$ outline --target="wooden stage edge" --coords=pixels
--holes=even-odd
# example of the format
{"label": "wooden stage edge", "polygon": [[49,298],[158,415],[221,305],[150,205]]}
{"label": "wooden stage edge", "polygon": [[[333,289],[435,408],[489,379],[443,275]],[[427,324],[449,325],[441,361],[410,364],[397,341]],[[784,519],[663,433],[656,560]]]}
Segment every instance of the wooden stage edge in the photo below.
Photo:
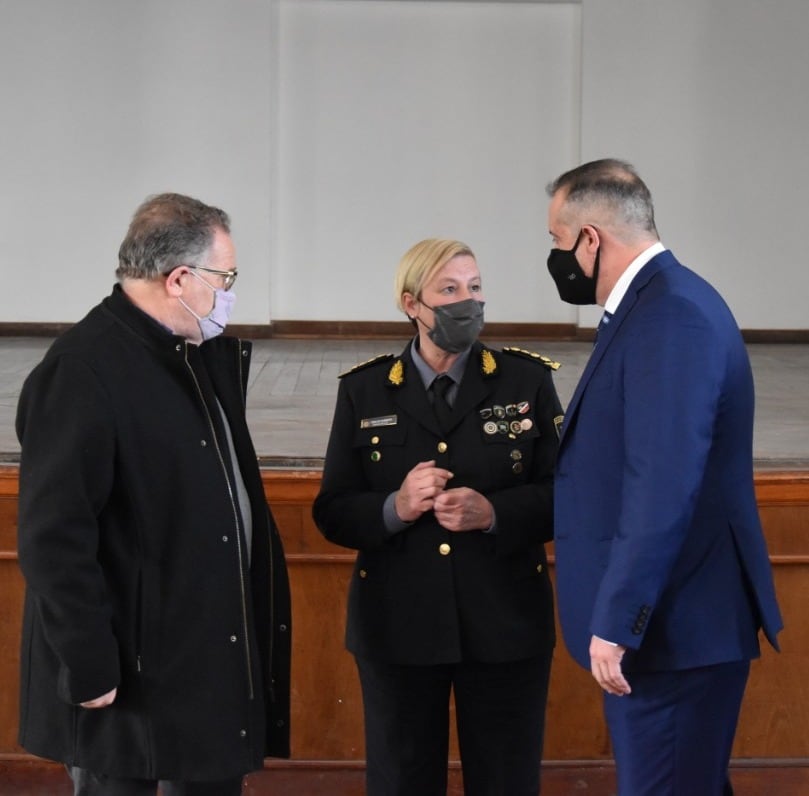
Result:
{"label": "wooden stage edge", "polygon": [[[244,796],[361,796],[364,792],[364,772],[361,701],[354,663],[343,647],[345,602],[355,554],[327,543],[312,523],[311,508],[323,473],[311,463],[298,468],[261,468],[264,488],[284,539],[293,596],[293,671],[292,760],[266,760],[264,769],[246,777]],[[786,628],[780,639],[782,651],[779,655],[765,646],[752,668],[730,764],[735,796],[809,796],[809,691],[804,687],[809,666],[809,624],[805,620],[809,596],[809,466],[790,469],[755,471],[755,488]],[[576,665],[560,643],[555,651],[546,730],[542,796],[614,796],[617,789],[607,730],[604,724],[601,695],[588,673]],[[16,743],[19,637],[23,584],[16,553],[18,466],[0,463],[0,774],[0,796],[71,796],[73,790],[62,766],[28,755]],[[457,743],[451,732],[448,796],[462,796],[463,788]],[[548,545],[553,577],[553,544]]]}
{"label": "wooden stage edge", "polygon": [[[245,781],[244,796],[361,796],[364,792],[364,766],[362,762],[320,761],[288,761],[268,760],[263,771],[250,774]],[[809,760],[732,760],[731,778],[736,796],[756,796],[767,793],[783,796],[803,796],[809,792]],[[541,792],[546,796],[614,796],[616,789],[615,769],[611,761],[544,761]],[[72,789],[62,766],[22,755],[0,755],[0,796],[71,796]],[[463,786],[459,764],[450,764],[447,796],[463,796]]]}

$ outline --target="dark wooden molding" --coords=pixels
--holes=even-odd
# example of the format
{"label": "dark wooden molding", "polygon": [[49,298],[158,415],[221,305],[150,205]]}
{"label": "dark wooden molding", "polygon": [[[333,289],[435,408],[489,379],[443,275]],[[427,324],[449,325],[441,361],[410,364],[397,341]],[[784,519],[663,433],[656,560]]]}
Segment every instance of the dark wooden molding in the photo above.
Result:
{"label": "dark wooden molding", "polygon": [[[248,338],[305,339],[409,339],[414,333],[413,325],[405,321],[313,321],[277,320],[265,327],[242,327],[235,325],[229,328],[229,332]],[[580,330],[573,324],[499,323],[486,323],[482,337],[487,340],[495,339],[500,340],[549,339],[556,340],[577,340]],[[586,336],[581,339],[591,339],[592,330],[583,330]]]}
{"label": "dark wooden molding", "polygon": [[770,343],[805,344],[809,343],[809,329],[793,329],[789,330],[769,329],[743,329],[742,333],[745,343]]}
{"label": "dark wooden molding", "polygon": [[[406,321],[357,321],[335,320],[331,321],[277,320],[266,324],[233,324],[228,327],[228,334],[247,339],[298,339],[329,340],[356,339],[360,340],[389,339],[402,340],[412,336],[414,327]],[[542,340],[587,342],[593,339],[594,329],[573,324],[549,323],[526,323],[492,322],[486,324],[482,338],[486,340]],[[71,327],[72,323],[42,322],[0,322],[0,337],[56,337]],[[796,344],[809,344],[809,329],[747,329],[742,331],[745,343]]]}
{"label": "dark wooden molding", "polygon": [[48,322],[44,323],[36,322],[0,322],[0,337],[56,337],[66,331],[74,325],[71,323],[64,323]]}

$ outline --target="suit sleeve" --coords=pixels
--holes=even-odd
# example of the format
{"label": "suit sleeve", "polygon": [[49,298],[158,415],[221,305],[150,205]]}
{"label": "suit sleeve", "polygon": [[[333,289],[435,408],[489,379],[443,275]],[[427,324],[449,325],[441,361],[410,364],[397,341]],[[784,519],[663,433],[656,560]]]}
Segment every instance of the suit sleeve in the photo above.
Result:
{"label": "suit sleeve", "polygon": [[119,654],[113,631],[104,575],[98,560],[99,534],[98,518],[110,492],[114,466],[114,434],[108,397],[90,368],[68,355],[47,359],[31,374],[22,391],[17,418],[17,431],[22,447],[20,473],[18,553],[33,609],[38,613],[47,641],[60,662],[59,697],[74,704],[102,696],[119,684]]}
{"label": "suit sleeve", "polygon": [[712,442],[713,428],[720,398],[724,367],[724,347],[709,323],[686,299],[670,299],[645,306],[641,316],[633,320],[632,336],[625,351],[623,379],[624,445],[621,504],[617,535],[612,540],[607,565],[598,592],[591,624],[591,633],[630,648],[638,648],[684,544],[696,504]]}

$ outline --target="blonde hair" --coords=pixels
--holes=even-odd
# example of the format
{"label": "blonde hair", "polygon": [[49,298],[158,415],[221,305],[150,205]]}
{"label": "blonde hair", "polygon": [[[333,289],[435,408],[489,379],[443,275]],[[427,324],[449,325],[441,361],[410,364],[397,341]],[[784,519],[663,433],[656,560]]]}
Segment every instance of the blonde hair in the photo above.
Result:
{"label": "blonde hair", "polygon": [[475,256],[470,247],[458,240],[432,238],[423,240],[413,246],[404,254],[399,263],[394,280],[395,299],[398,308],[405,313],[402,298],[405,292],[419,299],[422,289],[442,267],[454,258],[461,255]]}

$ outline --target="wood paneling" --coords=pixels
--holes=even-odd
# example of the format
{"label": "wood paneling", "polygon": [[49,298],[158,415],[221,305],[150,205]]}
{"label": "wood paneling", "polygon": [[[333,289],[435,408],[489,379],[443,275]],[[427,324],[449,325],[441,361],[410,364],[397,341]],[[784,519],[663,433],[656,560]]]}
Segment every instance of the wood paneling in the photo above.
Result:
{"label": "wood paneling", "polygon": [[[361,796],[365,795],[364,772],[362,766],[331,763],[291,763],[268,761],[263,771],[250,774],[245,780],[243,796]],[[800,761],[732,761],[730,774],[735,796],[761,796],[766,793],[781,796],[805,796],[809,791],[809,768]],[[614,796],[616,789],[615,769],[611,764],[593,764],[582,760],[568,763],[555,762],[543,765],[542,796],[570,796],[575,793],[590,796]],[[73,791],[63,767],[35,760],[9,760],[0,755],[0,796],[70,796]],[[463,796],[462,776],[458,765],[451,765],[449,771],[447,796]]]}
{"label": "wood paneling", "polygon": [[[290,572],[293,603],[293,651],[292,738],[293,764],[338,772],[349,766],[351,782],[362,780],[353,767],[362,766],[363,757],[361,698],[354,662],[343,646],[345,599],[355,553],[329,544],[318,532],[310,516],[311,503],[319,487],[320,471],[263,470],[265,490],[282,533]],[[809,598],[809,473],[762,472],[756,476],[757,497],[774,568],[776,584],[787,629],[780,636],[782,650],[779,655],[765,646],[761,659],[754,662],[733,753],[739,764],[750,758],[791,760],[805,778],[809,759],[809,623],[805,619]],[[573,663],[560,641],[555,653],[548,710],[545,755],[549,768],[570,761],[608,762],[612,755],[601,709],[601,696],[589,674]],[[29,760],[16,745],[19,628],[23,586],[16,559],[16,467],[0,467],[0,759]],[[329,793],[361,793],[347,779],[346,789],[323,790]],[[457,762],[457,746],[453,737],[451,759]],[[274,772],[266,773],[268,786]]]}

